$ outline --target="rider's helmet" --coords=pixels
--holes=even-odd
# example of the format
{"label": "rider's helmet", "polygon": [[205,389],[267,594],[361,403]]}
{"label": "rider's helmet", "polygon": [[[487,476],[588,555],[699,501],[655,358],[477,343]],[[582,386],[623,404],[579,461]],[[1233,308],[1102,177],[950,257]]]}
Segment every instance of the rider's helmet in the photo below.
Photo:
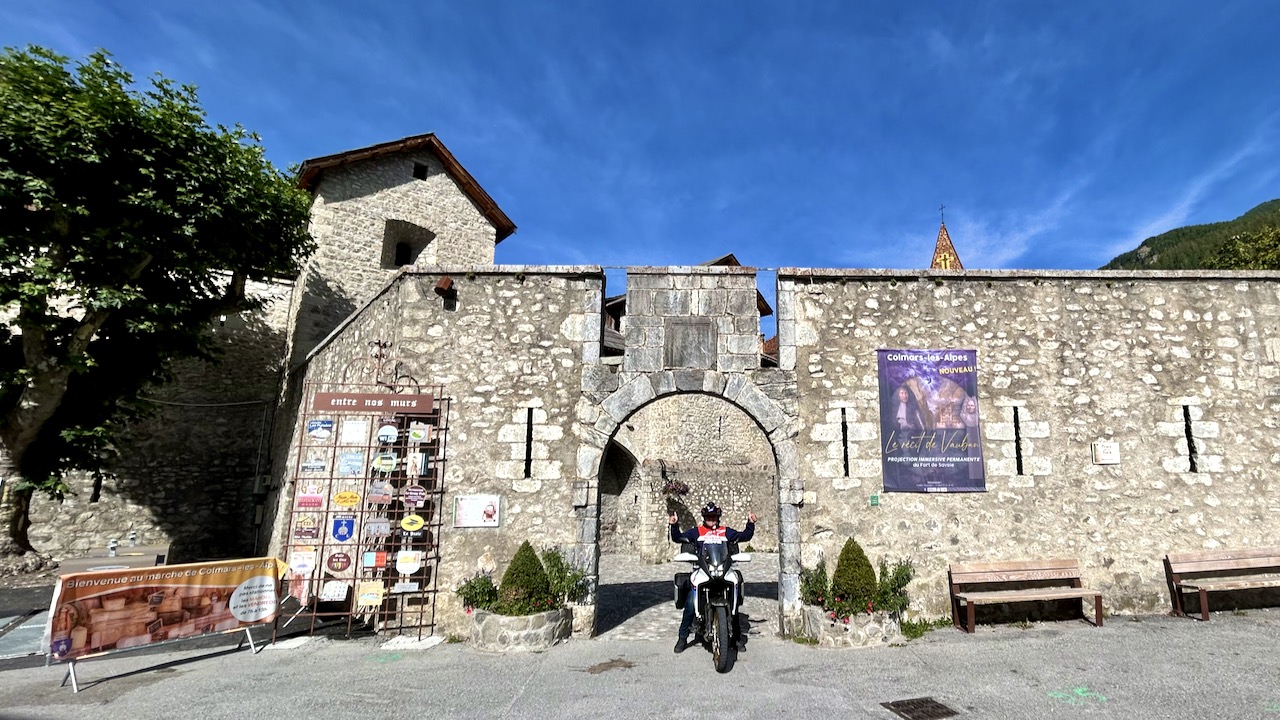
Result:
{"label": "rider's helmet", "polygon": [[713,502],[708,502],[701,510],[701,514],[704,520],[711,518],[719,519],[722,513],[721,509]]}

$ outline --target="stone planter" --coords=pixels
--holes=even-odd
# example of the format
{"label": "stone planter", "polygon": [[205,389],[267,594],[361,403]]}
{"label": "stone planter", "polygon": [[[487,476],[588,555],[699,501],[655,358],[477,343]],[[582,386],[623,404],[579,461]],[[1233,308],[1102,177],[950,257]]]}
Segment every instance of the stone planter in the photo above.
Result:
{"label": "stone planter", "polygon": [[819,606],[803,605],[801,612],[799,635],[816,639],[819,646],[830,647],[870,647],[905,643],[898,619],[887,613],[861,613],[850,617],[847,624],[841,620],[831,620],[825,610]]}
{"label": "stone planter", "polygon": [[525,616],[507,616],[476,608],[472,615],[471,643],[479,649],[501,652],[536,651],[545,650],[561,640],[569,637],[573,627],[573,611],[569,607]]}

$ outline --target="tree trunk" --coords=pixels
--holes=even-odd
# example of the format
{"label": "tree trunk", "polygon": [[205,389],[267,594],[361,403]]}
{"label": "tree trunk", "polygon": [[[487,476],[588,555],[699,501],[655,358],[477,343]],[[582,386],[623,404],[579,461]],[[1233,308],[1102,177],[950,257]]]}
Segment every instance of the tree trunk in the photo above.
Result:
{"label": "tree trunk", "polygon": [[31,524],[29,514],[30,504],[33,492],[31,488],[20,489],[16,488],[22,477],[10,454],[0,448],[0,479],[3,483],[3,488],[0,494],[0,516],[3,520],[6,528],[5,534],[0,537],[0,558],[17,556],[34,550],[29,541],[28,530]]}

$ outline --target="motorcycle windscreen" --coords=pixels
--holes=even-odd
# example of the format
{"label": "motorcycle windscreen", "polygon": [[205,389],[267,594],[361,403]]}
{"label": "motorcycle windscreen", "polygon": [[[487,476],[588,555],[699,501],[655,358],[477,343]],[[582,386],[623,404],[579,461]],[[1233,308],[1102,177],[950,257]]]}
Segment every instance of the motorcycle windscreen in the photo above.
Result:
{"label": "motorcycle windscreen", "polygon": [[702,545],[701,550],[702,557],[707,566],[715,566],[724,564],[728,556],[728,545],[722,543],[706,543]]}

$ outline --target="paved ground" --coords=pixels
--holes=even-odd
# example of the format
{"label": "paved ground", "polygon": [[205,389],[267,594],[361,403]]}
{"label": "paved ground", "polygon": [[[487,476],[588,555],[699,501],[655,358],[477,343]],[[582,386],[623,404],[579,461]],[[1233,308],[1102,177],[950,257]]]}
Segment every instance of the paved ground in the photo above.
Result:
{"label": "paved ground", "polygon": [[[626,571],[606,564],[603,568],[603,636],[589,641],[571,641],[543,653],[502,656],[477,652],[464,645],[441,644],[427,649],[385,648],[372,639],[346,641],[322,638],[257,654],[218,647],[115,656],[80,664],[81,694],[58,688],[61,667],[23,667],[15,661],[1,662],[0,719],[89,717],[126,720],[194,715],[204,718],[287,718],[556,717],[632,718],[730,716],[750,718],[895,718],[881,703],[930,696],[968,718],[1280,718],[1280,609],[1217,613],[1209,623],[1163,617],[1111,618],[1102,629],[1071,621],[982,627],[972,636],[945,628],[902,647],[856,650],[817,649],[775,637],[769,624],[769,603],[762,598],[748,647],[726,676],[714,673],[709,653],[695,648],[675,657],[670,650],[678,617],[670,603],[668,566]],[[777,572],[762,561],[751,574]]]}

